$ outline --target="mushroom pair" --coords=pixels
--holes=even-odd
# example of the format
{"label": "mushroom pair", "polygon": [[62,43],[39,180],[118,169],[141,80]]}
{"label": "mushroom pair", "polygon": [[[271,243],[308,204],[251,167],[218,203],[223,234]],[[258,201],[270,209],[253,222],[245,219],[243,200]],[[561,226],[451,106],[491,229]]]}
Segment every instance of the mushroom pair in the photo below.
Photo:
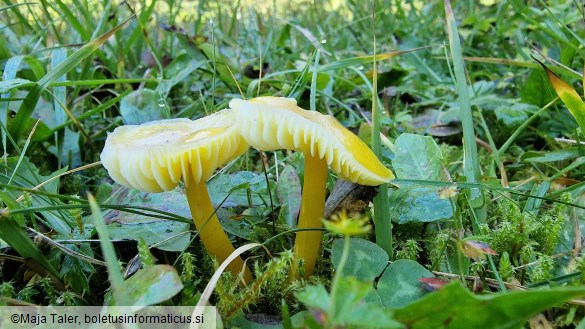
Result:
{"label": "mushroom pair", "polygon": [[[303,152],[305,157],[305,173],[298,229],[321,228],[325,202],[327,169],[328,165],[343,178],[362,185],[379,185],[393,178],[392,172],[381,164],[365,143],[330,116],[299,108],[293,98],[259,97],[248,101],[235,99],[230,102],[230,108],[195,121],[184,119],[163,120],[136,126],[121,126],[108,136],[101,158],[111,177],[118,183],[151,192],[158,192],[173,189],[182,177],[185,183],[186,193],[195,224],[205,248],[221,262],[235,250],[216,217],[204,183],[217,167],[241,155],[250,146],[263,151],[289,149]],[[321,241],[321,230],[297,232],[294,251],[297,260],[305,259],[305,275],[312,275]],[[247,282],[253,276],[242,260],[238,258],[227,267],[233,274],[244,270],[244,278]]]}
{"label": "mushroom pair", "polygon": [[[208,252],[222,262],[235,250],[217,218],[206,187],[206,182],[218,167],[244,153],[250,146],[241,138],[231,110],[227,109],[194,121],[187,119],[170,119],[150,122],[140,125],[130,125],[118,127],[107,137],[104,149],[101,154],[101,161],[111,177],[120,184],[149,192],[159,192],[172,190],[183,180],[191,213],[201,241]],[[234,274],[244,271],[243,279],[250,282],[252,274],[239,256],[228,265],[227,269]]]}

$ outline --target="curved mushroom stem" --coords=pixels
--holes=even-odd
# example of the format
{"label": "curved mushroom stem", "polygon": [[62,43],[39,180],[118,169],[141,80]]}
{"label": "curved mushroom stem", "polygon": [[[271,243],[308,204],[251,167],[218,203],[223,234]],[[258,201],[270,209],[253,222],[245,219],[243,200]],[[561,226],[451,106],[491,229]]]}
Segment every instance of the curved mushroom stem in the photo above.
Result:
{"label": "curved mushroom stem", "polygon": [[[302,194],[301,207],[297,229],[315,228],[321,228],[324,214],[326,189],[327,171],[327,160],[305,154],[305,171]],[[322,231],[318,230],[314,231],[305,231],[297,232],[294,245],[294,252],[295,258],[290,277],[295,279],[298,269],[298,260],[304,259],[305,276],[310,276],[314,269],[322,238]]]}
{"label": "curved mushroom stem", "polygon": [[[224,231],[217,217],[209,196],[205,181],[197,183],[190,181],[186,186],[186,194],[191,212],[195,225],[199,232],[199,236],[205,248],[212,256],[216,257],[220,264],[235,250],[228,237]],[[244,270],[243,277],[246,283],[252,281],[252,273],[239,256],[228,265],[227,269],[235,275]]]}

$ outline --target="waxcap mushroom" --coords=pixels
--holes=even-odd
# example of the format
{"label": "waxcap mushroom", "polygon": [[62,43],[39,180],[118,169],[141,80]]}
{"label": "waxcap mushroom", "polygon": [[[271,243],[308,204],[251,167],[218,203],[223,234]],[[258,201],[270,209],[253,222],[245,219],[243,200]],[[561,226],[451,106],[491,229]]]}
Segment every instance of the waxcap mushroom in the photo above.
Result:
{"label": "waxcap mushroom", "polygon": [[187,185],[191,180],[196,183],[207,180],[218,167],[244,153],[249,147],[239,136],[233,124],[234,120],[230,110],[224,110],[195,121],[183,118],[154,121],[138,125],[129,125],[117,127],[108,137],[104,148],[101,154],[101,161],[111,177],[120,184],[133,187],[148,192],[160,192],[174,189],[182,178]]}
{"label": "waxcap mushroom", "polygon": [[[185,186],[185,191],[194,222],[199,232],[199,236],[204,246],[210,254],[216,257],[220,263],[229,257],[235,250],[217,218],[206,187],[206,181],[218,167],[244,153],[250,146],[241,138],[232,111],[228,109],[194,121],[187,119],[177,119],[161,120],[138,125],[120,126],[108,135],[101,157],[102,163],[112,178],[120,184],[151,192],[159,192],[171,190],[183,179]],[[234,274],[243,272],[243,279],[250,282],[252,274],[241,258],[237,257],[226,268]]]}
{"label": "waxcap mushroom", "polygon": [[[238,99],[233,100],[228,104],[234,111],[243,138],[253,147],[263,151],[282,149],[289,149],[303,152],[305,159],[305,172],[300,210],[294,247],[295,258],[289,277],[293,280],[299,272],[307,276],[311,275],[315,266],[322,237],[321,227],[324,214],[327,174],[328,166],[342,178],[363,185],[379,185],[394,178],[392,172],[381,163],[367,145],[332,117],[315,111],[307,111],[297,106],[293,98],[259,97],[247,101]],[[301,258],[304,260],[304,272],[298,271]]]}
{"label": "waxcap mushroom", "polygon": [[296,106],[296,99],[266,96],[254,98],[250,100],[233,99],[229,104],[230,108],[234,109],[239,122],[243,128],[241,132],[242,136],[251,146],[264,151],[283,149],[297,150],[314,157],[325,158],[332,170],[339,174],[342,178],[358,184],[376,186],[395,178],[392,172],[382,164],[363,141],[332,117],[315,111],[308,111]]}

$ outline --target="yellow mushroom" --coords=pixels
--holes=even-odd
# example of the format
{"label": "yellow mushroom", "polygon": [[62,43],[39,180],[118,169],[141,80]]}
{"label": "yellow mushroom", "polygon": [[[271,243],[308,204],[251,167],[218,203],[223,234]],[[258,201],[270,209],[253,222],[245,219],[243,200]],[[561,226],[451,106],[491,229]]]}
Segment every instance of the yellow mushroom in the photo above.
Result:
{"label": "yellow mushroom", "polygon": [[[199,236],[205,248],[221,263],[233,252],[234,248],[216,216],[206,186],[206,182],[217,168],[245,152],[250,147],[240,136],[233,117],[233,111],[228,109],[194,121],[187,119],[173,119],[156,121],[138,125],[120,126],[108,135],[101,156],[102,163],[112,178],[120,184],[149,192],[160,192],[174,189],[182,178],[184,182],[186,194],[195,225],[199,232]],[[249,281],[253,276],[240,257],[227,267],[235,275],[244,269],[244,280]]]}
{"label": "yellow mushroom", "polygon": [[[238,99],[233,100],[228,104],[235,112],[241,135],[252,147],[264,151],[283,149],[302,151],[305,157],[305,172],[298,229],[321,228],[325,202],[327,170],[328,166],[342,178],[358,184],[376,186],[395,178],[392,172],[382,164],[364,142],[338,122],[335,118],[315,111],[307,111],[297,106],[293,98],[259,97],[247,101]],[[312,275],[321,241],[321,230],[298,232],[295,239],[294,252],[297,260],[305,259],[305,275]],[[296,270],[296,264],[293,268],[293,277]]]}

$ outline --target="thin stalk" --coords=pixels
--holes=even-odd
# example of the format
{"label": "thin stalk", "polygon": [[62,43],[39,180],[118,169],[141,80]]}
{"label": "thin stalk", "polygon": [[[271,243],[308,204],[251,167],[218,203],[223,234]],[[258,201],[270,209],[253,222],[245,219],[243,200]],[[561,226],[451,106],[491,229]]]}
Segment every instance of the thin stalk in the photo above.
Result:
{"label": "thin stalk", "polygon": [[457,236],[457,240],[454,241],[454,255],[458,273],[462,281],[464,281],[464,278],[467,273],[464,268],[464,264],[465,260],[464,256],[461,250],[459,250],[459,245],[461,241],[463,229],[463,224],[460,212],[456,207],[454,203],[453,198],[449,198],[450,202],[454,216],[453,220],[455,231],[455,235]]}
{"label": "thin stalk", "polygon": [[100,244],[103,254],[103,256],[107,264],[107,269],[112,290],[117,305],[126,306],[130,306],[127,296],[124,292],[124,280],[121,267],[113,245],[110,238],[105,222],[95,198],[90,194],[88,197],[88,201],[91,209],[93,222],[100,238]]}
{"label": "thin stalk", "polygon": [[[382,184],[379,188],[379,193],[373,198],[374,210],[374,216],[376,242],[389,256],[392,261],[393,257],[392,224],[390,217],[388,199],[388,184]],[[381,117],[378,101],[377,88],[377,63],[376,48],[375,25],[375,1],[372,19],[372,27],[374,38],[373,46],[374,50],[373,62],[374,66],[372,82],[372,151],[379,159],[381,155],[380,121]]]}
{"label": "thin stalk", "polygon": [[[322,228],[322,221],[324,214],[326,189],[327,171],[327,160],[305,154],[305,173],[303,187],[300,214],[297,229],[315,228]],[[291,273],[291,278],[295,278],[298,271],[298,261],[304,258],[304,275],[309,276],[313,273],[322,237],[322,230],[316,230],[314,231],[301,231],[297,232],[294,246],[294,254],[295,258]]]}
{"label": "thin stalk", "polygon": [[[212,204],[204,181],[196,183],[192,180],[186,185],[185,189],[191,213],[200,238],[206,250],[221,263],[229,257],[235,250],[227,235],[224,231],[215,213],[215,210]],[[237,257],[232,262],[227,265],[227,269],[235,275],[244,270],[243,277],[246,282],[253,281],[252,273],[241,258]]]}
{"label": "thin stalk", "polygon": [[[480,174],[477,146],[475,140],[475,134],[471,106],[469,97],[465,72],[465,67],[463,59],[461,46],[458,33],[457,24],[449,0],[444,0],[444,4],[447,24],[451,55],[453,63],[453,67],[455,78],[456,88],[458,96],[463,132],[465,158],[464,161],[464,174],[468,183],[473,183],[478,181]],[[480,223],[485,223],[486,212],[483,192],[479,189],[474,188],[470,190],[470,200],[474,211],[477,212]]]}
{"label": "thin stalk", "polygon": [[[333,279],[330,297],[331,302],[337,300],[335,297],[338,291],[339,287],[339,281],[342,277],[343,269],[347,261],[349,254],[350,244],[350,240],[349,236],[344,236],[344,247],[342,253],[336,273]],[[331,309],[329,314],[335,314],[336,309]],[[331,307],[334,308],[336,304],[331,303]]]}

